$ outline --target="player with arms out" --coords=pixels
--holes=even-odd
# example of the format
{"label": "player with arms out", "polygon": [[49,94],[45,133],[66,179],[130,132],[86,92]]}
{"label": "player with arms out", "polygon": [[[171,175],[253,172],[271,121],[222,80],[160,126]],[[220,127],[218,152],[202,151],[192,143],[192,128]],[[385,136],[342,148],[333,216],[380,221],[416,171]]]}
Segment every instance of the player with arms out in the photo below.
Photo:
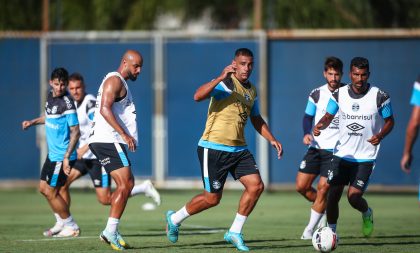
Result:
{"label": "player with arms out", "polygon": [[140,53],[134,50],[127,50],[123,56],[119,67],[117,71],[108,73],[103,80],[99,88],[91,133],[88,141],[89,147],[106,171],[112,177],[116,184],[116,189],[111,194],[111,206],[108,221],[105,229],[100,235],[101,240],[111,245],[114,250],[123,250],[129,246],[122,237],[118,230],[119,223],[129,197],[134,185],[134,178],[131,171],[131,164],[127,156],[126,145],[130,151],[135,152],[138,141],[136,110],[132,95],[126,81],[127,80],[135,81],[140,73],[143,65],[143,59]]}
{"label": "player with arms out", "polygon": [[75,148],[80,135],[79,125],[73,100],[66,94],[66,88],[68,84],[68,72],[63,68],[57,68],[52,71],[50,80],[51,92],[49,92],[45,106],[45,115],[29,121],[22,121],[22,128],[25,130],[34,125],[45,124],[46,139],[48,146],[48,154],[44,163],[41,173],[39,190],[46,198],[56,218],[56,222],[54,226],[44,232],[44,236],[67,237],[79,236],[80,230],[70,214],[69,206],[60,192],[60,188],[64,185],[74,163],[77,157]]}
{"label": "player with arms out", "polygon": [[[326,206],[327,192],[328,194],[327,174],[333,154],[333,150],[337,141],[338,135],[338,131],[339,118],[337,114],[331,124],[324,130],[322,135],[313,137],[311,133],[313,122],[317,122],[325,114],[325,110],[332,93],[337,89],[345,85],[341,83],[343,64],[341,60],[335,57],[328,57],[325,61],[323,74],[327,83],[315,89],[310,93],[303,120],[303,128],[304,132],[303,143],[309,146],[308,150],[301,163],[296,179],[296,190],[309,201],[313,202],[311,209],[310,219],[302,234],[301,239],[306,240],[311,240],[314,229],[317,224],[326,223],[321,221],[326,219],[324,213]],[[317,191],[311,186],[318,175],[320,176],[317,186]],[[326,227],[326,224],[321,225]]]}
{"label": "player with arms out", "polygon": [[241,182],[245,188],[241,197],[238,210],[233,223],[229,230],[225,233],[224,238],[227,242],[232,243],[239,251],[249,251],[248,247],[244,244],[241,231],[246,220],[254,208],[264,188],[258,169],[253,156],[247,148],[244,133],[245,125],[249,116],[255,129],[276,149],[278,158],[282,156],[282,146],[271,133],[268,126],[259,113],[256,88],[248,81],[253,69],[253,54],[248,48],[241,48],[236,50],[232,63],[226,67],[217,78],[199,87],[194,95],[194,101],[200,101],[210,98],[210,103],[207,115],[206,127],[198,145],[197,151],[201,166],[202,177],[204,192],[194,197],[177,212],[171,211],[166,212],[167,234],[168,240],[174,243],[178,240],[179,228],[182,222],[189,217],[207,209],[218,205],[222,197],[223,189],[228,173]]}
{"label": "player with arms out", "polygon": [[363,196],[374,168],[376,158],[378,154],[381,142],[394,126],[394,121],[390,97],[387,93],[367,82],[370,74],[368,59],[361,57],[356,57],[351,60],[350,71],[351,84],[335,90],[327,106],[326,113],[319,121],[313,129],[313,134],[318,137],[332,121],[335,115],[339,110],[339,136],[331,163],[331,168],[328,172],[328,182],[330,186],[327,202],[327,217],[328,225],[335,233],[339,214],[339,203],[344,187],[348,185],[347,197],[351,206],[362,213],[362,234],[367,237],[373,233],[373,213],[366,200]]}
{"label": "player with arms out", "polygon": [[[79,178],[89,173],[96,191],[96,195],[99,202],[104,205],[110,205],[111,201],[111,178],[90,150],[88,146],[88,140],[91,130],[96,102],[96,98],[92,95],[85,92],[86,87],[83,76],[78,73],[73,73],[69,78],[68,90],[75,102],[81,136],[79,140],[79,145],[77,149],[77,154],[78,158],[73,167],[67,179],[66,184],[60,189],[60,193],[65,199],[70,206],[70,195],[68,190],[70,185]],[[129,197],[143,193],[154,200],[157,205],[160,205],[160,196],[149,179],[141,184],[134,186]]]}

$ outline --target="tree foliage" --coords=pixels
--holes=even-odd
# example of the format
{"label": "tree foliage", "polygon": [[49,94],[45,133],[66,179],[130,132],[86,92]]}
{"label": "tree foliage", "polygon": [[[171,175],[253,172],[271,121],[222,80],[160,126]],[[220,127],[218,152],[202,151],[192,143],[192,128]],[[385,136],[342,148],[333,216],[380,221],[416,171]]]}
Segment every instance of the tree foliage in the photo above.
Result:
{"label": "tree foliage", "polygon": [[[253,0],[111,0],[49,0],[49,16],[50,30],[60,30],[64,31],[75,30],[151,30],[156,29],[156,20],[161,16],[169,13],[177,17],[183,25],[178,29],[183,29],[187,23],[197,20],[205,13],[210,13],[211,20],[210,29],[252,29],[253,11]],[[420,0],[279,0],[262,0],[263,4],[262,24],[265,29],[333,28],[418,28],[420,23]],[[42,0],[0,0],[0,30],[25,30],[36,31],[42,29]],[[248,21],[246,26],[240,24],[243,20]]]}

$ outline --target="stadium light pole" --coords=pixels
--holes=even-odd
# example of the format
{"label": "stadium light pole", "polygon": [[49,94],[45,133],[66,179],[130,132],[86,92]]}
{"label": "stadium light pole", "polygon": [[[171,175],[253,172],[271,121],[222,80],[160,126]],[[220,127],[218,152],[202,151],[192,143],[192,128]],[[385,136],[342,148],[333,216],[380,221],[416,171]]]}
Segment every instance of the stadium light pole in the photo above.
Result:
{"label": "stadium light pole", "polygon": [[48,32],[49,30],[49,0],[43,0],[42,15],[42,31],[44,32]]}
{"label": "stadium light pole", "polygon": [[255,0],[253,1],[254,21],[253,28],[254,30],[258,30],[262,29],[262,0]]}

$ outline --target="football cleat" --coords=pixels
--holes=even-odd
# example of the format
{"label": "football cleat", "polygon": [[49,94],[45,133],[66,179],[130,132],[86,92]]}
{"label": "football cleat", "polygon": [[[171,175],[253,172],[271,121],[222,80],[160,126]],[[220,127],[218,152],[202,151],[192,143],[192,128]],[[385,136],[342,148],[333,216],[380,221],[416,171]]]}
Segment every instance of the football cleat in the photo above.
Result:
{"label": "football cleat", "polygon": [[[125,250],[125,249],[120,243],[118,238],[118,234],[117,230],[115,233],[108,233],[105,229],[100,235],[100,240],[110,245],[112,249],[120,251],[121,250]],[[122,240],[122,237],[121,238]]]}
{"label": "football cleat", "polygon": [[312,240],[313,232],[313,230],[305,228],[300,239],[305,240]]}
{"label": "football cleat", "polygon": [[370,215],[365,217],[365,216],[362,215],[363,224],[362,227],[362,231],[364,236],[367,237],[371,236],[371,235],[373,231],[374,226],[373,225],[373,211],[370,207],[369,209],[370,211]]}
{"label": "football cleat", "polygon": [[43,235],[47,237],[51,237],[58,234],[62,229],[63,231],[64,225],[63,223],[58,223],[57,221],[53,227],[48,229],[43,232]]}
{"label": "football cleat", "polygon": [[52,237],[78,237],[80,234],[80,228],[71,226],[64,226],[64,228],[57,234]]}
{"label": "football cleat", "polygon": [[145,191],[145,196],[148,197],[152,198],[155,203],[159,206],[161,204],[161,200],[160,195],[150,180],[146,180],[145,183],[148,185]]}
{"label": "football cleat", "polygon": [[166,214],[166,231],[167,237],[172,243],[176,243],[178,241],[179,227],[181,225],[176,225],[172,223],[171,217],[175,212],[171,210],[168,210]]}
{"label": "football cleat", "polygon": [[227,231],[224,236],[224,240],[232,244],[240,251],[249,251],[249,248],[245,245],[243,241],[242,234],[240,233],[236,233],[228,231]]}

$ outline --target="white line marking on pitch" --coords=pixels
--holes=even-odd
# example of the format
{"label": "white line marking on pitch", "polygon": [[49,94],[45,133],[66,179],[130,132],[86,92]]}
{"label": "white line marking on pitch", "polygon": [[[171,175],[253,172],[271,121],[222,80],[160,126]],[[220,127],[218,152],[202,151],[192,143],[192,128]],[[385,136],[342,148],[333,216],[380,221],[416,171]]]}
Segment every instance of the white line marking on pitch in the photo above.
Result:
{"label": "white line marking on pitch", "polygon": [[[181,231],[182,234],[208,234],[224,232],[226,230],[224,229],[218,229],[210,227],[200,225],[188,224],[183,224],[183,227],[190,228],[195,228],[204,229],[206,230],[188,231]],[[95,239],[100,237],[97,236],[82,236],[78,237],[55,237],[39,239],[29,239],[17,240],[15,241],[22,242],[37,242],[48,241],[69,240],[91,239]],[[161,232],[139,231],[140,235],[141,233],[153,235],[158,235],[162,233],[163,232]]]}

